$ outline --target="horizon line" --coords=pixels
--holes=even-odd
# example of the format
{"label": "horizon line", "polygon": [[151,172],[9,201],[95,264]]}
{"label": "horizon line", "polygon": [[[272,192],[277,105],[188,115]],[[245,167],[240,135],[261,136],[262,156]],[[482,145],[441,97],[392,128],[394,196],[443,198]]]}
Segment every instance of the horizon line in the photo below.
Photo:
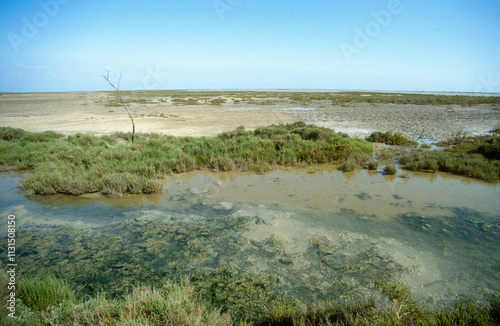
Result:
{"label": "horizon line", "polygon": [[[153,89],[149,90],[145,89],[120,89],[121,92],[156,92],[167,91],[204,92],[214,91],[225,92],[233,91],[260,92],[337,92],[335,93],[349,92],[364,93],[362,92],[373,93],[378,93],[397,94],[401,93],[408,94],[419,94],[442,95],[460,95],[462,94],[467,95],[500,96],[500,93],[496,92],[455,91],[433,91],[411,90],[413,91],[405,90],[380,90],[358,89],[332,89],[310,88],[312,89],[304,88],[265,88],[261,89],[255,88],[216,88],[212,89],[208,88],[204,89],[188,88],[175,88],[171,89]],[[116,92],[113,90],[81,90],[77,91],[22,91],[0,92],[0,94],[17,94],[48,93],[81,93],[104,92]]]}

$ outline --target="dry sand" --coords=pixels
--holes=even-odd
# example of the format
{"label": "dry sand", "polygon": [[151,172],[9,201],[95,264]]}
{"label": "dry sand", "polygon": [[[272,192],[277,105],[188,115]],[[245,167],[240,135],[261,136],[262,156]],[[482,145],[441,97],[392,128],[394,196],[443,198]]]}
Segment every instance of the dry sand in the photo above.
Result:
{"label": "dry sand", "polygon": [[[201,104],[197,105],[185,105],[172,102],[171,98],[158,98],[150,97],[147,104],[130,103],[129,107],[134,117],[137,132],[153,132],[181,136],[212,136],[222,132],[232,130],[242,125],[249,130],[264,125],[295,122],[300,120],[346,133],[352,136],[365,137],[375,130],[384,131],[398,131],[409,137],[430,139],[436,141],[446,139],[452,132],[465,131],[470,135],[483,134],[500,125],[500,111],[498,106],[486,105],[463,107],[458,105],[448,106],[432,106],[360,103],[341,106],[332,104],[328,101],[315,101],[307,105],[307,111],[286,100],[282,100],[273,105],[262,105],[243,102],[235,102],[230,98],[222,105]],[[107,134],[119,131],[131,131],[130,120],[122,106],[109,106],[115,94],[107,92],[75,92],[73,93],[38,93],[0,94],[0,125],[20,128],[30,131],[40,131],[51,130],[68,134],[80,133]],[[266,99],[256,98],[257,103]]]}

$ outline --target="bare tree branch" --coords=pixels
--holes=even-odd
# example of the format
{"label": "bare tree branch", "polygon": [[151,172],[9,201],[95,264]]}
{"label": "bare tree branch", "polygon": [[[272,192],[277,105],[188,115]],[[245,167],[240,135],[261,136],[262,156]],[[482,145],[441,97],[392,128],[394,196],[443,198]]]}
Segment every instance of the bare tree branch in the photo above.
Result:
{"label": "bare tree branch", "polygon": [[124,108],[129,116],[131,120],[133,129],[132,130],[132,140],[131,138],[132,144],[134,143],[135,133],[135,124],[131,114],[130,113],[122,97],[120,91],[120,87],[121,75],[120,73],[120,77],[118,81],[118,87],[117,87],[110,81],[109,76],[109,72],[108,70],[106,77],[105,75],[101,76],[115,89],[120,100],[121,104]]}

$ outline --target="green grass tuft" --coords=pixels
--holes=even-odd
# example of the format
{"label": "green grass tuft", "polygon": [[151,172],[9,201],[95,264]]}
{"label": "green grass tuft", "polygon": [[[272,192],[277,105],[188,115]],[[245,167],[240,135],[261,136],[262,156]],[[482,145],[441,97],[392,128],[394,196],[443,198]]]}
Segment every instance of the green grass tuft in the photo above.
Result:
{"label": "green grass tuft", "polygon": [[436,323],[439,325],[494,325],[494,319],[490,312],[490,308],[485,304],[481,304],[474,300],[465,300],[459,299],[450,307],[444,307],[443,309],[439,309],[436,315]]}
{"label": "green grass tuft", "polygon": [[66,281],[58,278],[51,274],[47,274],[39,278],[31,279],[22,279],[19,285],[19,296],[24,305],[33,310],[37,311],[41,311],[45,310],[49,307],[58,305],[60,303],[66,302],[72,304],[76,302],[76,297],[74,291],[71,289]]}

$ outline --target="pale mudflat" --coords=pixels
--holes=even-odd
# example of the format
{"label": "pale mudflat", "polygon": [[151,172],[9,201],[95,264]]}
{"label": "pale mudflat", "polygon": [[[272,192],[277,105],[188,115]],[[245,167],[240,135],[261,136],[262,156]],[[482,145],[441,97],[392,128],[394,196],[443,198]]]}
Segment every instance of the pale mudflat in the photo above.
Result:
{"label": "pale mudflat", "polygon": [[[326,127],[358,137],[365,137],[374,131],[394,131],[414,139],[422,138],[437,141],[446,139],[454,132],[463,131],[470,135],[484,134],[500,125],[500,111],[497,104],[484,104],[467,107],[456,105],[426,105],[363,103],[354,103],[346,105],[335,105],[328,101],[312,101],[304,107],[287,99],[275,98],[271,92],[269,98],[263,97],[261,92],[254,97],[249,92],[246,101],[241,101],[228,94],[221,93],[198,100],[197,105],[188,105],[182,102],[176,102],[175,98],[158,94],[147,95],[126,93],[124,97],[135,121],[136,132],[143,133],[153,132],[178,136],[211,136],[243,126],[247,129],[254,129],[260,126],[301,121]],[[0,125],[20,128],[30,131],[39,131],[52,130],[66,134],[87,133],[98,135],[132,131],[129,117],[112,92],[70,92],[68,93],[32,93],[0,94]],[[218,105],[210,104],[213,97],[227,101]]]}

